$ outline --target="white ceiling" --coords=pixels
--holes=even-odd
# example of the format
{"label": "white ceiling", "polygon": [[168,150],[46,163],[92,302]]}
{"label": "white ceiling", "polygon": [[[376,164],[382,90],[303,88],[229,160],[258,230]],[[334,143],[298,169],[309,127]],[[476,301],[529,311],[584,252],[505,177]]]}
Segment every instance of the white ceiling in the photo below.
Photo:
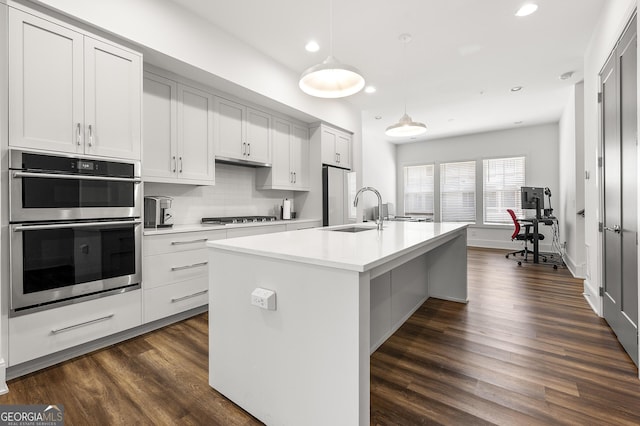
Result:
{"label": "white ceiling", "polygon": [[[513,16],[524,0],[333,0],[334,56],[344,63],[357,67],[377,90],[374,94],[359,93],[347,99],[363,112],[363,126],[380,134],[403,115],[405,94],[408,114],[415,120],[426,124],[429,130],[420,140],[557,121],[568,99],[569,87],[583,79],[583,55],[605,0],[533,0],[540,6],[536,13],[527,17]],[[298,73],[325,59],[329,53],[329,0],[173,0]],[[318,53],[305,52],[304,46],[309,39],[315,39],[321,47]],[[403,45],[398,38],[401,33],[410,33],[413,39],[406,47],[406,56],[403,60]],[[563,81],[558,76],[568,71],[576,72],[573,77]],[[510,87],[523,86],[522,91],[511,93]]]}

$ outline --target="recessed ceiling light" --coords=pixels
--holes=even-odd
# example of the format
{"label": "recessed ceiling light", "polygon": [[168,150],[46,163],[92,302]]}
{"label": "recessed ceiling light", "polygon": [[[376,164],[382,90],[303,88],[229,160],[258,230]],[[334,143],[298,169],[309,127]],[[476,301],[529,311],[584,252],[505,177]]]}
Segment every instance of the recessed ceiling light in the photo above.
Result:
{"label": "recessed ceiling light", "polygon": [[373,86],[368,86],[363,90],[367,93],[371,94],[376,92],[378,90]]}
{"label": "recessed ceiling light", "polygon": [[382,119],[382,116],[378,115],[374,117],[376,118],[374,119],[378,120]]}
{"label": "recessed ceiling light", "polygon": [[515,121],[514,124],[519,125],[523,123],[523,121]]}
{"label": "recessed ceiling light", "polygon": [[522,17],[530,15],[534,13],[538,9],[538,5],[534,3],[527,3],[522,6],[518,10],[515,14],[515,16]]}
{"label": "recessed ceiling light", "polygon": [[319,50],[319,46],[317,42],[313,40],[311,40],[305,45],[305,49],[309,52],[316,52]]}
{"label": "recessed ceiling light", "polygon": [[574,74],[574,72],[573,71],[569,71],[564,73],[559,76],[560,80],[566,80],[571,78]]}
{"label": "recessed ceiling light", "polygon": [[515,86],[510,89],[511,92],[517,92],[522,90],[524,88],[521,86]]}

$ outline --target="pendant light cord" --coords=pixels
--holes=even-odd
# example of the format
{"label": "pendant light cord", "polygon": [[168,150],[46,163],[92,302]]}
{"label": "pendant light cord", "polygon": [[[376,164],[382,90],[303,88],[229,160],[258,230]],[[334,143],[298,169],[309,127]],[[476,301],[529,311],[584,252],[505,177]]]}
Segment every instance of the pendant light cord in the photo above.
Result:
{"label": "pendant light cord", "polygon": [[404,34],[402,37],[403,47],[403,64],[405,71],[404,86],[404,113],[406,116],[407,112],[407,107],[408,87],[407,82],[408,76],[406,62],[406,46],[409,40],[408,35]]}
{"label": "pendant light cord", "polygon": [[330,53],[329,51],[330,56],[333,56],[333,0],[329,0],[329,14],[330,32],[329,37],[330,35]]}

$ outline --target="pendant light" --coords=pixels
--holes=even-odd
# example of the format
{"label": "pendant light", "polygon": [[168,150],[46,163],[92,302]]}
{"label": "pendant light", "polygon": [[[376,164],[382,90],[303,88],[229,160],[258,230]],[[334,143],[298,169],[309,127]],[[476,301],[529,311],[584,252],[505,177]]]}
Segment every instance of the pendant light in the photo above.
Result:
{"label": "pendant light", "polygon": [[[407,92],[406,83],[407,79],[405,77],[404,114],[398,122],[388,127],[385,132],[386,135],[392,137],[407,137],[416,136],[425,133],[427,129],[425,124],[418,122],[414,122],[410,116],[406,113],[406,102]],[[410,42],[412,38],[410,34],[400,34],[399,39],[403,44],[403,62],[406,62],[406,45]],[[406,63],[404,65],[406,68]]]}
{"label": "pendant light", "polygon": [[321,63],[307,69],[301,76],[299,82],[299,87],[306,93],[312,96],[323,98],[339,98],[352,95],[360,91],[365,86],[365,80],[357,69],[353,67],[339,62],[333,55],[333,0],[330,0],[330,52],[328,57]]}

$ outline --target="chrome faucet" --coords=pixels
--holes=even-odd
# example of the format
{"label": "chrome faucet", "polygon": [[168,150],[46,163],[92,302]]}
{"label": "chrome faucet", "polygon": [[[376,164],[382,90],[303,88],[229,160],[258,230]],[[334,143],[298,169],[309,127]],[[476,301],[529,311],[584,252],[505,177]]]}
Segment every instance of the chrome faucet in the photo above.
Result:
{"label": "chrome faucet", "polygon": [[382,211],[383,213],[382,204],[382,199],[381,195],[378,190],[372,187],[363,187],[356,193],[353,204],[356,208],[358,204],[359,195],[363,192],[368,191],[372,191],[377,195],[378,201],[378,218],[376,221],[378,230],[383,230],[383,220]]}

